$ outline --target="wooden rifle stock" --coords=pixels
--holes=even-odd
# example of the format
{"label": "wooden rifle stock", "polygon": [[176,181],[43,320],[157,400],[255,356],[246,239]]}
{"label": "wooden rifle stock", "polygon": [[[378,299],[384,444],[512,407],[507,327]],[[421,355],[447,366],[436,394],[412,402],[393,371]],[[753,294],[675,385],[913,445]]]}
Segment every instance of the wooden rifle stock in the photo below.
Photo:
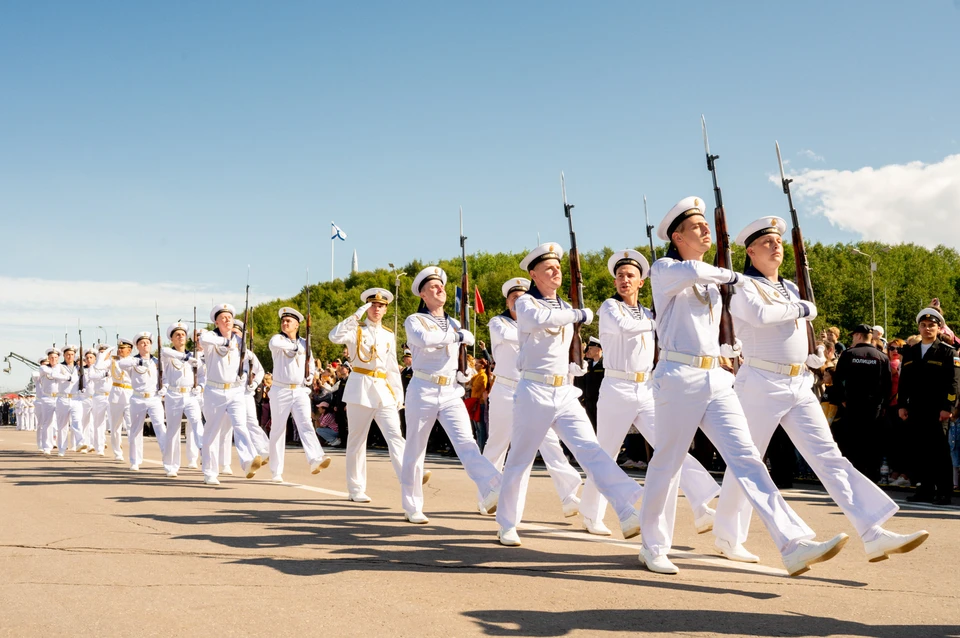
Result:
{"label": "wooden rifle stock", "polygon": [[[790,183],[794,180],[786,178],[783,167],[779,144],[775,143],[781,177],[782,187],[788,201],[788,207],[791,215],[792,231],[791,236],[795,262],[796,281],[800,298],[815,305],[815,300],[807,254],[800,227],[798,214],[793,204]],[[816,342],[812,322],[806,320],[809,353],[813,354],[816,350]]]}
{"label": "wooden rifle stock", "polygon": [[[563,200],[564,214],[567,219],[570,239],[569,259],[570,265],[570,302],[572,307],[576,309],[582,309],[584,304],[583,279],[577,240],[572,221],[572,209],[575,207],[566,200],[564,175],[561,171],[561,185]],[[582,323],[575,323],[569,353],[570,362],[579,366],[583,366],[583,351],[581,331]]]}
{"label": "wooden rifle stock", "polygon": [[[465,243],[467,238],[463,233],[463,223],[462,206],[460,212],[460,240],[462,263],[462,271],[460,287],[461,291],[460,306],[460,310],[458,318],[461,325],[461,329],[469,329],[468,292],[469,279],[468,272],[468,265],[465,250]],[[467,346],[461,343],[458,355],[458,371],[464,375],[467,371]]]}

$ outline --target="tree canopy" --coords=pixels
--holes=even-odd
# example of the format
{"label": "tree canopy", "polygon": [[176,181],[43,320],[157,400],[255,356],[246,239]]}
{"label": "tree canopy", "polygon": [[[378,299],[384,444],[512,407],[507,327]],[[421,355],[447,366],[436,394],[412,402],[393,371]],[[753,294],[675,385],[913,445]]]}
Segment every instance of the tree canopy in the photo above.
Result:
{"label": "tree canopy", "polygon": [[[855,252],[854,248],[871,256],[877,263],[874,279],[876,324],[887,326],[887,338],[904,337],[916,333],[915,315],[935,297],[939,298],[949,324],[953,310],[960,306],[960,255],[955,250],[941,246],[931,250],[912,244],[887,245],[875,242],[863,242],[855,244],[807,244],[807,252],[819,315],[814,323],[817,332],[829,326],[839,326],[842,341],[849,342],[849,330],[860,323],[874,324],[871,296],[870,258]],[[359,307],[361,291],[373,287],[383,287],[396,293],[394,272],[383,269],[354,273],[344,279],[310,285],[312,347],[316,356],[325,363],[341,356],[342,347],[330,342],[326,336],[336,324]],[[474,287],[478,287],[485,306],[485,313],[477,316],[475,333],[478,339],[489,343],[488,321],[505,308],[500,287],[510,277],[525,276],[518,265],[524,253],[476,253],[467,257],[471,288],[467,297],[473,307]],[[272,369],[272,360],[267,345],[269,338],[279,331],[278,309],[288,304],[307,314],[306,287],[296,296],[257,305],[251,311],[251,325],[254,331],[254,350],[267,369]],[[616,291],[605,263],[614,250],[605,247],[602,251],[581,253],[585,304],[594,310]],[[403,266],[398,298],[388,310],[382,323],[392,330],[398,314],[398,347],[405,342],[403,319],[417,310],[419,300],[409,289],[413,277],[428,264],[415,261]],[[453,314],[455,290],[460,281],[461,263],[459,256],[438,263],[447,273],[448,313]],[[781,275],[792,280],[795,274],[793,250],[787,241]],[[742,272],[745,254],[742,248],[734,247],[734,267]],[[641,290],[641,302],[648,307],[651,300],[649,281]],[[597,333],[597,324],[583,327],[584,339]],[[635,247],[649,259],[649,246]],[[713,250],[704,259],[712,263]],[[661,256],[666,247],[660,246],[656,249]]]}

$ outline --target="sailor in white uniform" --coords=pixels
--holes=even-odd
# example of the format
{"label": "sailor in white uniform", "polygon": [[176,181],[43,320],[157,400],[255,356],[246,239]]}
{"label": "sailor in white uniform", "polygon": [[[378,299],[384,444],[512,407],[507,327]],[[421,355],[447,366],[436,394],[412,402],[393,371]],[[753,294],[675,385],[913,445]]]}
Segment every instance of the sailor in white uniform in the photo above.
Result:
{"label": "sailor in white uniform", "polygon": [[[520,277],[515,277],[506,281],[501,287],[501,291],[506,300],[506,310],[491,319],[488,325],[491,343],[491,352],[495,365],[495,380],[489,396],[489,431],[483,454],[499,471],[503,468],[513,429],[513,410],[514,396],[520,377],[517,362],[520,346],[515,307],[515,301],[529,290],[530,280]],[[577,495],[582,481],[580,473],[572,467],[561,447],[559,437],[552,429],[548,429],[539,450],[541,456],[560,499],[564,517],[575,516],[579,510],[580,500]],[[481,514],[488,515],[486,511],[478,504]]]}
{"label": "sailor in white uniform", "polygon": [[88,424],[89,435],[85,435],[85,439],[89,444],[91,452],[95,452],[100,456],[105,456],[106,433],[109,410],[109,399],[112,382],[109,371],[96,366],[97,356],[108,348],[105,344],[101,344],[96,351],[88,351],[85,358],[88,365],[85,369],[85,388],[87,407],[85,411],[85,419]]}
{"label": "sailor in white uniform", "polygon": [[[161,453],[165,455],[166,429],[162,400],[166,393],[166,389],[159,387],[157,359],[151,355],[152,337],[151,332],[139,332],[133,339],[139,354],[135,356],[121,357],[115,361],[117,367],[129,375],[132,392],[130,403],[131,428],[128,435],[130,470],[138,472],[143,461],[143,430],[146,417],[150,417]],[[111,354],[112,348],[101,353],[97,362],[103,364]],[[176,472],[171,472],[170,468],[165,467],[168,476],[175,476]]]}
{"label": "sailor in white uniform", "polygon": [[744,277],[734,272],[705,264],[702,259],[712,243],[702,198],[687,197],[669,211],[658,228],[658,237],[671,243],[668,253],[650,268],[654,300],[658,313],[657,331],[661,353],[654,377],[656,449],[647,471],[641,517],[643,532],[640,560],[650,571],[673,574],[679,571],[667,556],[671,548],[681,467],[697,428],[701,427],[727,463],[732,475],[745,491],[771,535],[791,576],[803,573],[813,564],[833,557],[848,539],[843,533],[826,542],[813,542],[814,533],[787,504],[773,483],[760,454],[753,443],[741,407],[733,388],[734,375],[719,366],[719,357],[738,357],[738,349],[719,342],[719,328],[722,305],[719,284],[732,284],[738,289],[744,285]]}
{"label": "sailor in white uniform", "polygon": [[366,444],[371,421],[375,419],[384,437],[395,473],[400,481],[405,443],[400,427],[399,408],[403,405],[404,395],[397,358],[395,335],[382,324],[382,319],[395,296],[389,291],[381,288],[370,288],[359,295],[364,305],[332,329],[328,336],[331,342],[347,346],[352,371],[343,394],[349,426],[346,450],[346,470],[349,499],[356,502],[370,502],[371,498],[366,493]]}
{"label": "sailor in white uniform", "polygon": [[63,362],[54,369],[53,376],[60,382],[57,392],[57,404],[56,411],[58,456],[64,457],[68,449],[68,437],[72,432],[73,442],[69,446],[72,451],[84,452],[87,448],[82,434],[83,405],[79,387],[80,372],[77,363],[77,346],[67,344],[63,349]]}
{"label": "sailor in white uniform", "polygon": [[96,368],[110,371],[111,387],[109,399],[109,425],[111,432],[111,439],[110,446],[114,455],[114,460],[123,461],[122,438],[122,430],[126,427],[129,441],[129,430],[131,425],[129,404],[133,390],[130,378],[126,371],[117,366],[117,359],[124,357],[128,357],[132,351],[133,342],[125,338],[118,338],[116,353],[103,356],[103,352],[112,352],[112,348],[102,351],[98,357]]}
{"label": "sailor in white uniform", "polygon": [[[254,396],[257,387],[262,381],[265,375],[265,370],[252,349],[248,347],[245,352],[245,359],[243,370],[246,380],[244,387],[244,399],[246,407],[246,415],[245,428],[239,432],[234,432],[234,441],[241,459],[241,468],[247,479],[253,478],[260,466],[269,464],[269,438],[257,421],[257,413]],[[234,319],[234,329],[237,334],[243,336],[243,322]],[[253,462],[258,456],[261,461],[259,465]],[[229,459],[229,449],[223,457]]]}
{"label": "sailor in white uniform", "polygon": [[269,440],[269,467],[272,473],[272,481],[283,483],[286,428],[287,420],[291,413],[299,434],[308,465],[312,474],[316,474],[330,465],[331,458],[325,454],[312,423],[310,401],[310,394],[316,370],[312,351],[308,354],[306,339],[299,337],[299,327],[305,317],[294,308],[285,307],[278,310],[281,332],[270,338],[269,345],[273,358],[273,383],[269,392],[272,425]]}
{"label": "sailor in white uniform", "polygon": [[530,273],[532,281],[531,289],[515,301],[520,348],[517,363],[520,379],[515,393],[511,447],[504,469],[501,502],[497,512],[498,536],[502,545],[519,546],[521,542],[515,527],[521,522],[529,473],[537,450],[543,443],[547,429],[554,429],[602,493],[610,499],[617,513],[624,538],[630,538],[640,533],[639,520],[634,505],[643,491],[601,447],[584,408],[579,402],[580,390],[570,383],[571,376],[582,376],[587,369],[570,361],[570,346],[577,323],[590,324],[594,314],[589,308],[575,309],[556,295],[562,283],[561,259],[563,251],[556,243],[545,243],[533,250],[521,261],[520,267]]}
{"label": "sailor in white uniform", "polygon": [[180,424],[183,416],[187,418],[186,436],[188,449],[188,461],[191,460],[190,452],[192,447],[194,454],[192,459],[195,463],[200,450],[197,444],[198,433],[202,431],[199,397],[203,390],[196,382],[196,370],[201,364],[200,357],[192,351],[186,351],[188,324],[179,321],[169,325],[165,332],[172,345],[161,349],[161,358],[163,366],[163,378],[166,389],[164,404],[167,429],[164,445],[163,465],[170,477],[176,476],[181,466]]}
{"label": "sailor in white uniform", "polygon": [[[635,250],[621,250],[612,254],[608,260],[608,270],[615,279],[617,294],[603,302],[598,311],[599,336],[604,352],[605,369],[597,409],[597,438],[605,452],[615,459],[631,426],[635,426],[653,448],[657,447],[654,423],[653,370],[656,322],[651,311],[639,304],[638,293],[651,269],[644,255]],[[720,487],[707,470],[688,453],[684,459],[679,483],[694,513],[695,525],[698,533],[708,532],[713,526],[714,511],[708,503],[719,494]],[[588,479],[585,484],[580,510],[584,526],[591,534],[610,535],[610,530],[602,523],[607,501],[599,493],[593,481]]]}
{"label": "sailor in white uniform", "polygon": [[424,480],[423,464],[429,434],[435,422],[439,420],[467,473],[481,494],[481,507],[494,512],[499,495],[501,475],[489,460],[483,457],[474,439],[468,413],[462,398],[465,393],[462,384],[467,379],[457,368],[460,345],[472,345],[475,337],[444,311],[447,275],[440,267],[430,266],[419,272],[412,284],[412,292],[422,300],[418,312],[406,318],[404,325],[412,356],[413,376],[407,388],[406,405],[407,436],[401,475],[402,505],[406,521],[422,525],[430,521],[423,513],[424,500],[422,487]]}
{"label": "sailor in white uniform", "polygon": [[[783,257],[782,236],[786,230],[786,221],[774,216],[760,219],[746,226],[736,238],[736,243],[747,248],[746,283],[731,299],[730,309],[743,345],[744,364],[739,370],[734,387],[747,420],[751,436],[760,453],[764,453],[778,424],[782,425],[799,451],[863,540],[870,561],[883,560],[891,554],[909,551],[923,543],[929,535],[925,530],[906,535],[897,534],[880,527],[899,509],[893,500],[842,456],[818,401],[812,391],[813,377],[810,370],[824,366],[823,345],[811,354],[807,327],[817,314],[813,303],[801,300],[797,285],[778,276]],[[731,559],[746,562],[757,562],[758,558],[744,549],[743,544],[747,538],[752,508],[739,484],[728,469],[723,483],[714,530],[718,551]]]}
{"label": "sailor in white uniform", "polygon": [[46,349],[47,360],[40,365],[35,385],[37,392],[37,399],[35,403],[36,415],[38,421],[37,436],[38,446],[45,456],[52,454],[56,431],[56,412],[59,387],[60,350],[54,347]]}

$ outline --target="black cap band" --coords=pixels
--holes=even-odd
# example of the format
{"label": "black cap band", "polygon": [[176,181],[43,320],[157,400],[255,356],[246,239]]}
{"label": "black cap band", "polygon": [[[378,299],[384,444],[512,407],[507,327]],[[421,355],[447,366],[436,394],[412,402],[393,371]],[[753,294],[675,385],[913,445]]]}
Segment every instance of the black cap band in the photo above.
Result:
{"label": "black cap band", "polygon": [[643,276],[643,269],[640,263],[636,260],[628,257],[618,260],[614,266],[613,271],[615,274],[622,265],[631,265],[636,267],[640,272]]}
{"label": "black cap band", "polygon": [[926,313],[928,314],[921,315],[918,319],[917,323],[924,321],[932,321],[938,324],[938,325],[942,325],[940,318],[932,314]]}
{"label": "black cap band", "polygon": [[559,255],[555,252],[549,251],[536,257],[529,263],[527,267],[528,271],[531,271],[538,264],[543,261],[550,259],[560,260]]}
{"label": "black cap band", "polygon": [[703,215],[703,212],[698,208],[691,208],[678,215],[671,223],[668,227],[667,232],[668,240],[684,220],[695,215]]}
{"label": "black cap band", "polygon": [[437,280],[442,282],[441,276],[436,274],[431,274],[426,277],[422,280],[418,286],[418,292],[422,291],[422,289],[426,283],[432,280]]}
{"label": "black cap band", "polygon": [[774,226],[769,226],[755,232],[747,237],[744,243],[744,247],[749,247],[753,241],[763,236],[770,234],[775,234],[780,235],[779,229]]}
{"label": "black cap band", "polygon": [[231,314],[232,317],[233,315],[234,314],[227,309],[219,309],[214,315],[214,320],[216,320],[219,315],[223,313],[227,313]]}
{"label": "black cap band", "polygon": [[512,292],[516,291],[527,292],[528,289],[524,286],[520,285],[510,288],[507,292],[507,296],[509,296]]}

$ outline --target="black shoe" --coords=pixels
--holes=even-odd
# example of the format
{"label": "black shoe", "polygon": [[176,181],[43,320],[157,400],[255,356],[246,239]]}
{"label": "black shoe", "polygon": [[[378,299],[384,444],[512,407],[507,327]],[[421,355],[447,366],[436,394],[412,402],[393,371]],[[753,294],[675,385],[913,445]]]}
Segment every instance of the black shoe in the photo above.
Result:
{"label": "black shoe", "polygon": [[906,502],[919,503],[933,503],[935,499],[933,496],[922,494],[913,494],[905,498]]}
{"label": "black shoe", "polygon": [[936,505],[952,505],[952,498],[948,495],[941,495],[943,496],[938,496],[933,499],[932,503]]}

